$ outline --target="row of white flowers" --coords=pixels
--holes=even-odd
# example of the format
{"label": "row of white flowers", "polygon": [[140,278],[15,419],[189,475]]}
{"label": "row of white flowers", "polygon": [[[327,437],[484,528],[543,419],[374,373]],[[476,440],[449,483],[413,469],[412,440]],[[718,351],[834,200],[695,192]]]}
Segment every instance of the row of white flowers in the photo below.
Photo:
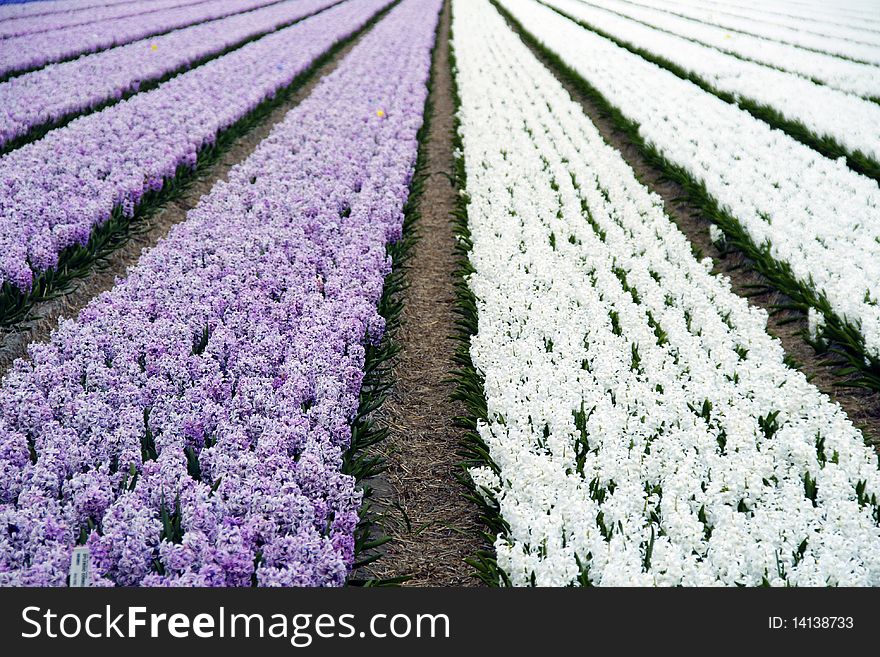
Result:
{"label": "row of white flowers", "polygon": [[[814,0],[810,1],[796,0],[775,0],[771,2],[764,0],[738,0],[729,4],[740,5],[755,9],[761,9],[766,12],[789,17],[797,17],[804,20],[853,26],[860,26],[866,29],[880,29],[880,16],[877,11],[877,6],[875,0],[865,0],[858,2],[839,0],[833,3],[829,3],[825,0]],[[716,4],[727,4],[726,0],[715,0]]]}
{"label": "row of white flowers", "polygon": [[880,78],[877,74],[877,67],[869,64],[860,63],[778,42],[698,22],[641,5],[617,0],[586,0],[589,4],[611,10],[620,14],[740,57],[808,77],[839,90],[859,95],[866,98],[880,98]]}
{"label": "row of white flowers", "polygon": [[[872,0],[838,0],[831,5],[825,0],[775,0],[773,4],[778,4],[794,10],[803,11],[807,8],[812,12],[819,12],[864,17],[877,17],[876,3]],[[749,4],[756,5],[760,4],[761,0],[739,0]]]}
{"label": "row of white flowers", "polygon": [[818,137],[832,137],[851,153],[858,150],[880,161],[880,104],[818,84],[807,78],[741,59],[693,41],[674,35],[577,0],[544,0],[545,4],[555,7],[572,17],[634,46],[666,59],[708,83],[712,88],[771,107],[791,121],[799,121]]}
{"label": "row of white flowers", "polygon": [[533,35],[566,62],[639,128],[640,135],[673,163],[687,170],[730,215],[737,219],[756,245],[770,244],[770,257],[789,266],[793,277],[824,295],[838,317],[860,327],[867,354],[880,355],[880,194],[878,182],[850,171],[843,160],[830,160],[742,110],[601,37],[534,0],[501,0],[502,5]]}
{"label": "row of white flowers", "polygon": [[710,261],[696,261],[686,239],[665,215],[660,199],[640,185],[617,151],[609,147],[555,78],[535,59],[486,0],[455,0],[453,30],[461,106],[459,113],[475,271],[467,281],[477,300],[478,330],[470,346],[474,365],[485,379],[488,419],[478,429],[500,474],[485,466],[471,470],[476,484],[493,493],[511,530],[495,542],[498,563],[514,585],[641,585],[880,584],[880,532],[877,505],[880,482],[876,457],[839,407],[783,363],[784,351],[765,331],[766,315],[729,291],[729,281],[709,274]]}
{"label": "row of white flowers", "polygon": [[804,48],[874,64],[880,63],[880,47],[875,43],[870,43],[870,35],[861,34],[851,29],[826,26],[824,30],[827,34],[821,34],[802,30],[777,23],[767,23],[748,16],[738,16],[733,10],[708,6],[700,0],[634,0],[640,4],[660,9],[698,21],[704,22],[771,40],[786,43]]}
{"label": "row of white flowers", "polygon": [[[861,14],[853,15],[839,1],[833,4],[825,3],[820,6],[791,3],[778,0],[771,2],[764,0],[702,0],[700,4],[704,7],[758,20],[775,23],[796,29],[828,35],[848,35],[855,40],[877,43],[880,36],[880,15],[875,11],[873,16]],[[841,28],[849,32],[840,32]]]}

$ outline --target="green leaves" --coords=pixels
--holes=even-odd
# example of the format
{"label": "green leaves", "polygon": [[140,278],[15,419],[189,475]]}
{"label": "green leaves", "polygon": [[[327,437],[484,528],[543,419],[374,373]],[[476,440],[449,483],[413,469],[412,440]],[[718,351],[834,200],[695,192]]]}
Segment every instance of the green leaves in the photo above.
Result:
{"label": "green leaves", "polygon": [[143,412],[144,426],[144,433],[141,439],[141,444],[142,462],[158,459],[158,455],[153,433],[149,421],[151,411],[151,407],[146,407]]}
{"label": "green leaves", "polygon": [[160,520],[162,524],[162,528],[160,534],[160,541],[166,540],[172,543],[179,544],[182,542],[184,532],[182,528],[182,514],[180,502],[180,498],[179,493],[175,495],[173,508],[169,510],[165,501],[164,494],[160,502]]}
{"label": "green leaves", "polygon": [[202,354],[207,346],[210,336],[210,328],[207,324],[201,332],[194,339],[192,350],[192,354],[196,356]]}
{"label": "green leaves", "polygon": [[704,528],[704,534],[707,541],[711,538],[713,528],[708,519],[706,513],[705,505],[701,505],[697,515],[699,521],[703,524]]}
{"label": "green leaves", "polygon": [[638,345],[635,343],[631,343],[631,358],[630,369],[634,372],[641,372],[641,358]]}
{"label": "green leaves", "polygon": [[767,439],[771,439],[773,436],[780,428],[778,421],[779,411],[777,410],[768,413],[767,415],[758,418],[758,423],[762,431]]}
{"label": "green leaves", "polygon": [[583,477],[586,457],[589,451],[589,442],[587,428],[587,422],[595,410],[595,406],[591,408],[588,412],[585,412],[585,406],[583,401],[581,401],[580,408],[572,412],[576,430],[578,434],[575,441],[575,455],[576,471]]}
{"label": "green leaves", "polygon": [[[182,515],[179,492],[175,495],[174,506],[169,510],[164,495],[160,498],[160,516],[161,528],[159,538],[159,542],[166,541],[176,544],[182,543],[184,532],[182,525]],[[161,575],[165,575],[165,568],[160,559],[157,551],[152,561],[152,566],[154,571]]]}
{"label": "green leaves", "polygon": [[185,448],[184,450],[187,462],[187,470],[189,475],[197,481],[201,481],[201,470],[198,455],[196,452],[194,447],[190,445]]}
{"label": "green leaves", "polygon": [[120,487],[120,491],[134,491],[139,477],[139,472],[133,462],[123,476]]}
{"label": "green leaves", "polygon": [[812,501],[814,507],[817,507],[817,482],[815,478],[811,477],[810,473],[806,472],[803,477],[805,496]]}

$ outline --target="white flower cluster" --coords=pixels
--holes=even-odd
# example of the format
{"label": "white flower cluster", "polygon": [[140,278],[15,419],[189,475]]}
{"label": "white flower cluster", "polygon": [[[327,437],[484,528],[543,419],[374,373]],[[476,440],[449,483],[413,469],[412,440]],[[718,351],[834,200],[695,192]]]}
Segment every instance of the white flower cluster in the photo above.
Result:
{"label": "white flower cluster", "polygon": [[604,8],[664,30],[740,57],[804,76],[818,81],[831,87],[867,98],[880,98],[880,80],[876,66],[843,59],[830,55],[807,50],[790,45],[695,21],[634,3],[617,0],[584,0],[591,5]]}
{"label": "white flower cluster", "polygon": [[876,181],[850,171],[843,160],[830,160],[738,108],[601,37],[533,0],[501,0],[502,5],[532,34],[565,61],[629,119],[639,125],[639,134],[669,161],[687,170],[694,179],[703,183],[709,195],[740,223],[755,245],[769,244],[769,256],[786,264],[797,280],[824,295],[837,316],[860,328],[867,354],[880,356],[880,305],[876,302],[880,283],[880,188]]}
{"label": "white flower cluster", "polygon": [[[769,13],[792,17],[798,17],[806,21],[816,21],[854,26],[862,26],[866,29],[870,29],[873,23],[875,28],[880,21],[877,15],[875,0],[838,0],[833,3],[829,3],[825,0],[774,0],[770,3],[766,0],[736,0],[729,3],[744,6],[755,9],[762,9]],[[714,0],[719,4],[728,4],[726,0]]]}
{"label": "white flower cluster", "polygon": [[666,59],[706,82],[714,89],[773,108],[790,121],[798,121],[818,137],[830,136],[852,153],[858,150],[880,162],[880,104],[816,83],[809,79],[753,62],[746,61],[691,40],[648,26],[606,10],[594,7],[578,0],[543,0],[547,4],[584,23],[634,46]]}
{"label": "white flower cluster", "polygon": [[875,0],[865,0],[861,2],[853,2],[845,0],[838,0],[832,4],[824,0],[774,0],[770,3],[766,0],[738,0],[732,3],[725,0],[714,0],[714,4],[744,6],[757,11],[759,10],[775,16],[781,16],[814,23],[841,25],[876,31],[880,26],[880,17],[877,13]]}
{"label": "white flower cluster", "polygon": [[640,185],[618,152],[611,148],[555,79],[529,52],[486,0],[454,0],[453,28],[472,241],[470,286],[477,300],[478,330],[470,346],[474,365],[484,377],[489,419],[478,427],[500,474],[487,467],[472,470],[473,482],[494,495],[511,530],[495,542],[498,563],[515,585],[643,585],[880,584],[880,528],[877,521],[880,480],[876,457],[842,411],[784,362],[782,346],[765,333],[766,314],[732,293],[726,279],[712,276],[691,254],[689,243],[666,216],[659,198]]}
{"label": "white flower cluster", "polygon": [[698,6],[732,14],[742,18],[784,26],[793,29],[866,43],[880,44],[880,19],[875,12],[873,20],[858,18],[839,10],[844,8],[840,2],[811,7],[801,4],[800,6],[780,0],[755,2],[748,0],[700,0]]}
{"label": "white flower cluster", "polygon": [[637,3],[667,11],[691,19],[770,40],[873,64],[880,64],[880,46],[851,39],[857,38],[852,31],[842,28],[836,30],[830,29],[834,34],[826,35],[803,31],[783,25],[763,23],[752,18],[738,16],[726,9],[706,7],[704,2],[689,0],[636,0]]}
{"label": "white flower cluster", "polygon": [[825,323],[825,319],[823,315],[813,308],[809,308],[807,313],[808,329],[808,334],[811,340],[816,341],[821,341],[823,330]]}
{"label": "white flower cluster", "polygon": [[715,244],[717,248],[722,249],[726,246],[726,236],[720,227],[715,224],[709,224],[709,231],[710,239],[714,245]]}

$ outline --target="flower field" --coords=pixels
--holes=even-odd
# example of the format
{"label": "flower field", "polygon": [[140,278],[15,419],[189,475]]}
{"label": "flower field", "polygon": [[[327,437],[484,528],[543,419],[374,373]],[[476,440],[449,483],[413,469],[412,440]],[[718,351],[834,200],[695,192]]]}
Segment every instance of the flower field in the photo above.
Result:
{"label": "flower field", "polygon": [[509,586],[878,586],[880,578],[880,13],[868,0],[734,0],[39,0],[0,7],[0,586],[68,586],[73,552],[88,555],[91,586],[323,586],[478,582]]}
{"label": "flower field", "polygon": [[176,30],[166,34],[107,50],[97,55],[46,67],[0,84],[0,98],[3,102],[5,132],[0,137],[0,147],[9,148],[10,142],[21,141],[31,133],[41,132],[41,128],[55,127],[65,119],[133,93],[143,91],[149,84],[165,79],[182,70],[233,47],[292,23],[335,3],[328,0],[320,0],[312,2],[285,2]]}
{"label": "flower field", "polygon": [[[130,217],[146,193],[160,191],[165,182],[174,178],[179,167],[194,167],[200,151],[214,142],[219,132],[232,125],[293,80],[334,44],[359,29],[388,0],[361,0],[325,11],[311,21],[289,27],[181,75],[155,89],[71,123],[65,130],[51,132],[43,139],[11,152],[3,160],[3,252],[1,268],[4,283],[24,291],[32,286],[34,274],[58,266],[58,256],[70,246],[87,241],[93,226],[106,222],[114,211]],[[242,89],[234,82],[247,74],[252,82]],[[294,44],[298,47],[293,58],[286,52]]]}

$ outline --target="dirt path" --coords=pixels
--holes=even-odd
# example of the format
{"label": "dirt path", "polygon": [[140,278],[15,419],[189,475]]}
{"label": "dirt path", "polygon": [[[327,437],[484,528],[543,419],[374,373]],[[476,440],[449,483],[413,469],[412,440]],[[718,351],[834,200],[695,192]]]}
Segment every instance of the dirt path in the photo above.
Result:
{"label": "dirt path", "polygon": [[143,250],[153,247],[176,224],[184,220],[187,212],[197,204],[201,197],[209,192],[217,181],[226,179],[231,168],[247,158],[278,122],[307,96],[323,76],[331,72],[364,35],[359,35],[336,53],[330,60],[315,70],[304,84],[249,131],[238,139],[214,162],[200,171],[189,184],[160,210],[138,221],[124,244],[96,266],[88,276],[75,283],[71,291],[52,300],[39,304],[33,311],[34,317],[8,331],[0,332],[0,379],[16,358],[27,356],[27,345],[33,342],[47,340],[61,318],[75,317],[90,300],[99,294],[112,288],[117,277],[124,276],[128,268],[137,262]]}
{"label": "dirt path", "polygon": [[[770,312],[774,306],[789,303],[788,297],[772,288],[771,284],[754,269],[749,259],[740,252],[721,252],[713,243],[709,234],[710,222],[703,217],[699,207],[685,200],[686,192],[676,183],[668,179],[643,157],[637,146],[606,117],[597,105],[566,80],[540,51],[526,44],[537,58],[554,73],[575,101],[581,105],[585,113],[598,128],[605,141],[618,150],[633,169],[640,181],[661,196],[667,213],[691,242],[714,261],[714,272],[722,273],[731,279],[733,292],[748,298],[749,302]],[[855,425],[861,429],[867,441],[880,449],[880,394],[856,388],[837,386],[843,379],[834,372],[837,368],[817,353],[803,338],[803,332],[806,327],[806,315],[792,310],[770,315],[767,326],[768,333],[780,340],[786,352],[817,387],[841,405]],[[765,287],[759,294],[754,294],[759,287]]]}
{"label": "dirt path", "polygon": [[379,578],[410,576],[407,586],[479,586],[465,560],[484,547],[476,506],[462,497],[466,491],[455,477],[460,472],[458,451],[463,432],[454,427],[453,417],[464,414],[464,406],[449,399],[455,386],[447,381],[453,372],[454,290],[456,260],[451,216],[457,195],[447,176],[453,169],[452,145],[453,111],[449,57],[450,2],[443,9],[433,64],[433,86],[430,99],[433,109],[427,145],[427,178],[420,206],[421,216],[415,226],[418,238],[407,262],[403,312],[396,340],[402,348],[394,364],[395,389],[377,414],[377,421],[389,429],[389,437],[377,448],[389,466],[379,479],[370,482],[375,489],[373,503],[385,517],[382,525],[393,540],[386,544],[384,556],[369,567],[369,575]]}

